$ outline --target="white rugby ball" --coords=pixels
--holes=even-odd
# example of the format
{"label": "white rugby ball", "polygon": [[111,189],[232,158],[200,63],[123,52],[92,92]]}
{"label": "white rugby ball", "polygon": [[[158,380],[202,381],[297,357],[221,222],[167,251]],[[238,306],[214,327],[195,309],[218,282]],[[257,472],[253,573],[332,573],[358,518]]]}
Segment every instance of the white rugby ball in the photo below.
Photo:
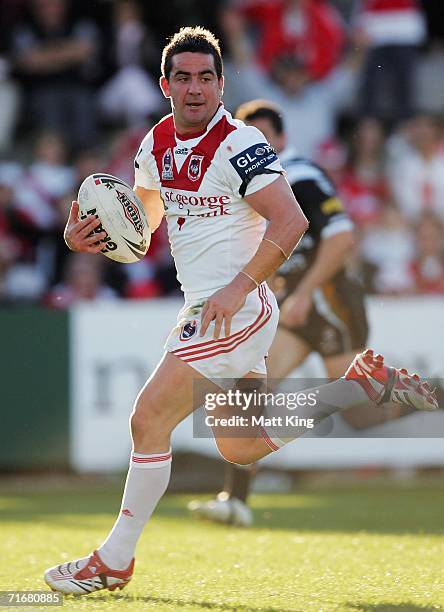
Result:
{"label": "white rugby ball", "polygon": [[119,178],[103,173],[98,173],[88,176],[81,185],[78,193],[79,213],[82,219],[89,215],[98,217],[102,223],[93,231],[97,233],[104,231],[107,235],[102,241],[104,245],[101,253],[110,259],[123,263],[135,263],[144,257],[149,247],[151,236],[149,225],[143,205],[137,197],[132,188]]}

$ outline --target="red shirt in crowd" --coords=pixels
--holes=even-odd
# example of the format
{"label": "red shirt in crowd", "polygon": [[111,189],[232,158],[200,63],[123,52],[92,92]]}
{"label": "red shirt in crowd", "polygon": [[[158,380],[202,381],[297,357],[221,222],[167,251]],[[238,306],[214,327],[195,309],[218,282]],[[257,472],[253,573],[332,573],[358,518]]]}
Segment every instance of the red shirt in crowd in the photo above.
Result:
{"label": "red shirt in crowd", "polygon": [[240,3],[240,13],[259,28],[258,45],[258,60],[268,71],[277,57],[284,55],[293,55],[305,65],[312,79],[320,79],[326,76],[339,61],[345,38],[343,25],[337,10],[325,0],[300,0],[300,14],[295,18],[296,12],[292,11],[292,0],[248,0]]}
{"label": "red shirt in crowd", "polygon": [[338,190],[349,214],[357,227],[364,227],[378,222],[381,214],[382,208],[387,199],[388,191],[387,184],[383,177],[378,177],[371,181],[362,179],[352,168],[345,171],[338,185]]}

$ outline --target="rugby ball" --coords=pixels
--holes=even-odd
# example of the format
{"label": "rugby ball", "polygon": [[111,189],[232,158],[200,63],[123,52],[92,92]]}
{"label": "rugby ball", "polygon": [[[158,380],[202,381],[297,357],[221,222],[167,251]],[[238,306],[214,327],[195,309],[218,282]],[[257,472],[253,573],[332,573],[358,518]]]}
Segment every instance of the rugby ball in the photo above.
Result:
{"label": "rugby ball", "polygon": [[123,263],[135,263],[144,257],[149,247],[151,236],[149,225],[143,205],[130,186],[120,179],[111,175],[100,173],[88,176],[81,185],[78,194],[79,214],[82,219],[92,215],[98,217],[102,223],[93,231],[97,233],[105,231],[106,237],[102,240],[104,247],[101,254],[115,261]]}

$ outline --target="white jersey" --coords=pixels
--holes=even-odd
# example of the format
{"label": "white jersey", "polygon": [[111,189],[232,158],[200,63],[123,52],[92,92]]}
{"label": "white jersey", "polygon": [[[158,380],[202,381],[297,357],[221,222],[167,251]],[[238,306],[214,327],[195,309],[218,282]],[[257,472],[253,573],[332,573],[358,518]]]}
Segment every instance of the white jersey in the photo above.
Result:
{"label": "white jersey", "polygon": [[230,282],[254,255],[264,234],[266,222],[243,198],[254,193],[274,181],[283,170],[274,151],[260,131],[233,118],[221,105],[204,132],[184,140],[176,133],[172,115],[165,116],[145,137],[135,160],[135,185],[147,189],[160,191],[164,205],[172,254],[176,263],[177,275],[188,302],[207,297]]}

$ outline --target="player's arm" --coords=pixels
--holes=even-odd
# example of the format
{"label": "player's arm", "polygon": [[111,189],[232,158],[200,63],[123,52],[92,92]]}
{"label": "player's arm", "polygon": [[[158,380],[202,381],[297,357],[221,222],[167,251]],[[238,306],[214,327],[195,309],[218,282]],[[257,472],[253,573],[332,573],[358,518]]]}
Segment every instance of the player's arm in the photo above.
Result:
{"label": "player's arm", "polygon": [[240,281],[248,275],[254,280],[249,282],[249,292],[270,277],[291,254],[308,227],[308,221],[301,209],[286,179],[281,175],[273,183],[244,198],[252,208],[268,221],[267,229],[256,253],[238,276]]}
{"label": "player's arm", "polygon": [[152,233],[159,227],[164,215],[164,207],[163,202],[160,196],[160,192],[157,190],[146,189],[137,185],[134,189],[136,194],[141,201],[147,214],[150,228]]}
{"label": "player's arm", "polygon": [[339,231],[331,236],[322,239],[318,251],[317,256],[307,272],[303,277],[298,285],[297,291],[305,293],[312,294],[315,289],[319,288],[331,279],[342,268],[354,245],[354,237],[353,233],[350,229],[349,231]]}
{"label": "player's arm", "polygon": [[202,320],[201,335],[204,335],[210,322],[215,319],[214,339],[220,336],[223,322],[226,336],[230,334],[232,317],[244,304],[248,294],[280,267],[293,250],[308,227],[308,222],[297,202],[291,189],[286,179],[280,176],[270,184],[244,198],[253,209],[269,221],[264,237],[256,253],[239,274],[224,288],[218,291],[207,300],[202,312]]}
{"label": "player's arm", "polygon": [[160,183],[157,174],[156,164],[152,154],[152,147],[153,139],[151,130],[147,135],[142,142],[134,161],[134,190],[137,196],[141,201],[147,214],[149,225],[152,233],[159,227],[164,215],[164,205],[160,195]]}
{"label": "player's arm", "polygon": [[332,279],[343,266],[354,244],[353,226],[345,211],[342,203],[338,197],[333,186],[326,176],[319,174],[318,176],[297,181],[292,185],[295,195],[302,204],[310,219],[311,232],[320,236],[320,243],[314,260],[298,284],[297,288],[283,303],[281,309],[281,322],[290,327],[303,325],[311,309],[314,291]]}
{"label": "player's arm", "polygon": [[354,244],[354,236],[352,231],[342,231],[329,237],[322,239],[315,259],[295,290],[283,303],[281,309],[281,319],[284,324],[290,327],[303,325],[311,309],[314,291],[329,281],[343,266]]}

